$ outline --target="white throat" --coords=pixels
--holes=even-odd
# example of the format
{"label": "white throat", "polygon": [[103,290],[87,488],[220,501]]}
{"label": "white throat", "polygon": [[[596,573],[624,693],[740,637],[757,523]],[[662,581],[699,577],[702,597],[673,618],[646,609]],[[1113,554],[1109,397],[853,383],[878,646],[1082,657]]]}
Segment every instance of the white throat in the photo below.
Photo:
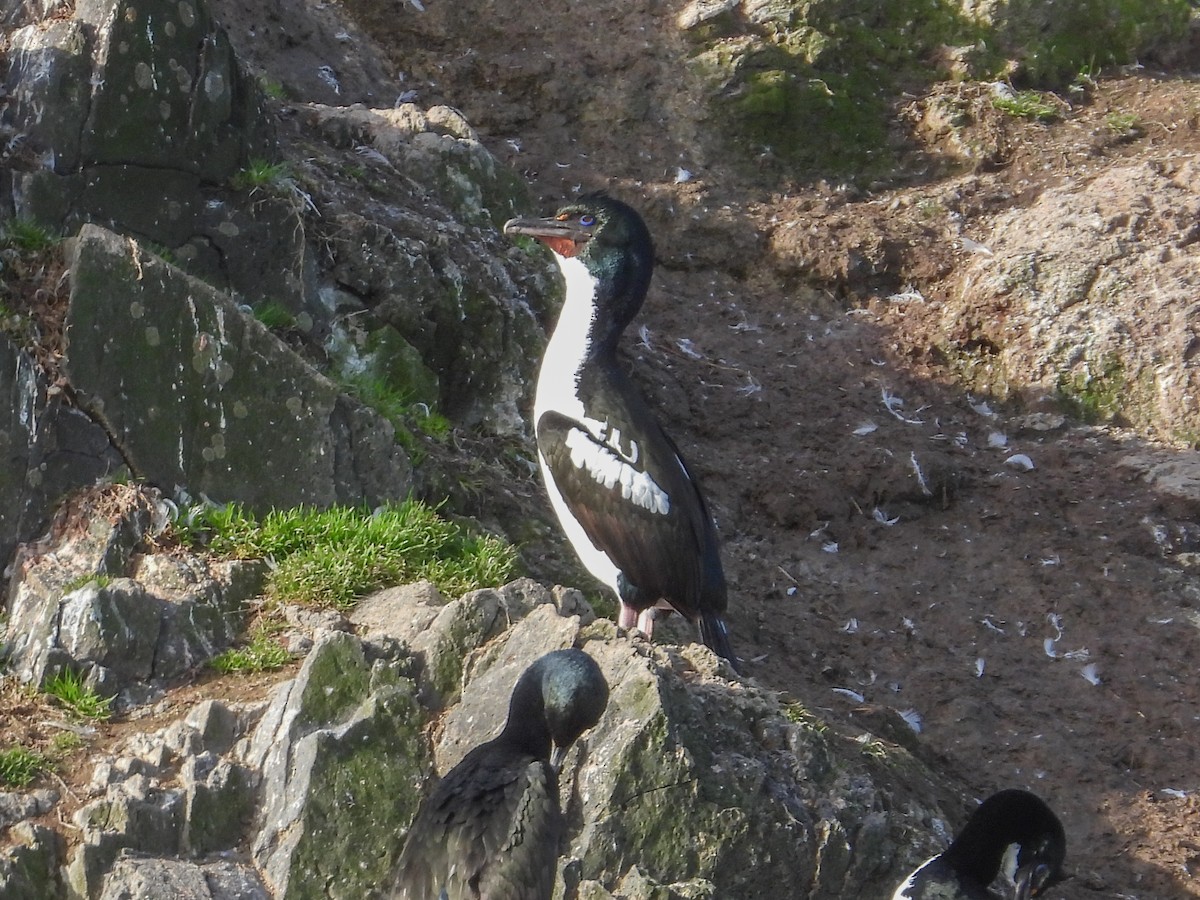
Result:
{"label": "white throat", "polygon": [[576,419],[583,419],[584,409],[578,395],[578,381],[581,368],[591,349],[592,340],[591,331],[597,312],[595,301],[597,281],[578,258],[555,257],[563,274],[566,286],[566,298],[548,345],[540,368],[535,396],[534,417],[536,422],[545,411],[554,410]]}

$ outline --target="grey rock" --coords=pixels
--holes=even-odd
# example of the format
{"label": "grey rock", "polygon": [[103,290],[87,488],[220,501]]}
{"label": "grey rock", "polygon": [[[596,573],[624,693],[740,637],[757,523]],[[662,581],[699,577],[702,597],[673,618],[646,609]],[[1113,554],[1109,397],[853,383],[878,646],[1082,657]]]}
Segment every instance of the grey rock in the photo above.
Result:
{"label": "grey rock", "polygon": [[232,643],[244,614],[245,599],[261,588],[266,568],[262,561],[227,563],[211,568],[196,556],[177,555],[168,560],[136,551],[165,525],[164,501],[152,490],[113,485],[74,494],[42,542],[25,545],[10,590],[7,644],[12,668],[22,680],[39,684],[51,673],[67,667],[87,673],[89,685],[105,696],[122,695],[123,705],[149,701],[157,692],[148,680],[173,678],[212,657]]}
{"label": "grey rock", "polygon": [[173,860],[150,858],[140,858],[124,855],[116,860],[111,870],[104,879],[100,900],[147,900],[151,898],[171,898],[175,900],[211,900],[212,896],[205,874],[199,866],[192,863]]}
{"label": "grey rock", "polygon": [[193,728],[199,737],[199,745],[206,752],[220,755],[227,752],[240,736],[243,729],[242,724],[237,713],[222,702],[214,700],[206,700],[193,707],[186,717],[185,723]]}
{"label": "grey rock", "polygon": [[202,865],[212,896],[212,900],[273,900],[255,869],[247,864],[241,864],[228,860],[220,860]]}
{"label": "grey rock", "polygon": [[120,851],[131,848],[149,854],[172,856],[180,852],[185,806],[184,795],[176,790],[151,791],[146,783],[133,784],[140,776],[119,783],[105,798],[86,804],[74,816],[75,823],[82,830],[82,843],[72,852],[67,868],[66,877],[71,890],[81,896],[94,896],[99,893],[106,873],[112,866]]}
{"label": "grey rock", "polygon": [[198,856],[234,847],[240,842],[253,815],[257,798],[255,790],[257,778],[244,767],[205,754],[189,760],[180,773],[185,795],[185,819],[181,849]]}
{"label": "grey rock", "polygon": [[29,792],[0,792],[0,831],[21,821],[41,815],[49,811],[57,803],[59,796],[55,791],[40,789]]}
{"label": "grey rock", "polygon": [[386,877],[395,854],[395,832],[415,814],[420,785],[429,773],[422,727],[425,717],[415,699],[412,683],[398,677],[384,659],[369,663],[359,638],[335,632],[320,638],[295,680],[279,687],[248,745],[244,763],[263,773],[261,819],[252,844],[254,858],[277,897],[362,898]]}
{"label": "grey rock", "polygon": [[116,861],[112,869],[105,878],[100,900],[214,900],[272,900],[252,867],[226,860],[203,864],[187,861],[139,857],[124,852]]}
{"label": "grey rock", "polygon": [[58,604],[59,620],[58,645],[76,661],[95,663],[112,670],[119,679],[137,680],[147,678],[152,672],[161,619],[161,609],[149,597],[141,585],[130,579],[118,578],[103,586],[92,583],[66,594]]}
{"label": "grey rock", "polygon": [[18,543],[30,540],[45,529],[56,501],[71,491],[118,471],[123,465],[101,428],[79,411],[63,404],[61,396],[51,396],[39,367],[30,355],[15,346],[7,333],[0,333],[0,457],[6,461],[0,480],[0,569],[8,564]]}
{"label": "grey rock", "polygon": [[110,232],[89,225],[80,232],[72,258],[72,292],[67,324],[71,338],[65,368],[86,409],[103,420],[124,454],[138,470],[159,485],[183,485],[221,501],[237,500],[256,510],[300,505],[373,504],[405,496],[412,481],[409,461],[392,439],[392,426],[378,414],[346,399],[333,384],[307,365],[257,321],[246,317],[230,299]]}
{"label": "grey rock", "polygon": [[387,588],[373,593],[358,602],[349,617],[350,623],[368,635],[386,635],[411,643],[416,636],[427,629],[447,600],[432,582],[424,581]]}
{"label": "grey rock", "polygon": [[59,870],[65,853],[65,840],[60,833],[51,828],[20,821],[6,832],[6,843],[0,849],[0,894],[7,900],[48,900],[61,896],[63,888]]}

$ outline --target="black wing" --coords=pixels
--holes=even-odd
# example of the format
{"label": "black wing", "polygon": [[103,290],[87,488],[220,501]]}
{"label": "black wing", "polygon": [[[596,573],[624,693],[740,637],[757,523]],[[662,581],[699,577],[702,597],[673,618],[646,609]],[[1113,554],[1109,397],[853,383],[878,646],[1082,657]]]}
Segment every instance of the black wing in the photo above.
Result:
{"label": "black wing", "polygon": [[529,900],[550,900],[553,890],[555,869],[565,825],[559,805],[557,777],[549,764],[523,753],[513,753],[490,742],[473,750],[451,771],[422,806],[409,831],[399,862],[391,896],[395,900]]}
{"label": "black wing", "polygon": [[561,495],[596,547],[609,556],[631,586],[621,599],[634,609],[646,609],[662,598],[693,622],[702,613],[720,614],[726,607],[726,591],[715,530],[702,495],[674,443],[643,408],[626,404],[617,409],[605,409],[602,403],[593,400],[588,413],[599,421],[626,422],[626,433],[612,427],[603,435],[593,435],[584,424],[554,411],[543,414],[537,424],[537,443]]}

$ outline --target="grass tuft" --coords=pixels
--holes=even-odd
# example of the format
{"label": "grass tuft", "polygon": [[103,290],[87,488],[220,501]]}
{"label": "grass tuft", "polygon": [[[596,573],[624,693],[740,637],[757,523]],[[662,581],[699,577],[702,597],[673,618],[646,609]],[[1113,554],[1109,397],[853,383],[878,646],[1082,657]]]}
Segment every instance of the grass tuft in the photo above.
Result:
{"label": "grass tuft", "polygon": [[277,301],[266,301],[253,307],[254,317],[269,330],[286,330],[295,326],[297,320],[288,309]]}
{"label": "grass tuft", "polygon": [[17,250],[26,253],[39,253],[48,249],[59,243],[59,239],[54,236],[46,229],[30,221],[22,219],[15,219],[6,223],[3,231],[0,235],[0,246]]}
{"label": "grass tuft", "polygon": [[0,784],[18,788],[26,787],[40,774],[50,769],[50,761],[40,753],[21,747],[13,747],[0,752]]}
{"label": "grass tuft", "polygon": [[248,165],[233,175],[231,181],[233,187],[238,190],[253,190],[259,188],[283,185],[291,176],[291,169],[286,162],[273,163],[263,159],[255,159],[249,161]]}
{"label": "grass tuft", "polygon": [[1040,92],[1032,90],[1023,90],[1010,95],[993,97],[992,104],[994,108],[1016,117],[1030,119],[1041,122],[1049,122],[1059,117],[1059,107],[1045,99]]}
{"label": "grass tuft", "polygon": [[112,698],[101,697],[94,689],[85,684],[85,678],[82,674],[69,669],[62,669],[44,683],[43,692],[54,698],[70,712],[81,718],[97,721],[107,721],[111,716]]}
{"label": "grass tuft", "polygon": [[209,550],[217,555],[274,560],[275,566],[269,578],[266,593],[269,601],[306,603],[345,610],[353,607],[358,597],[382,587],[424,579],[432,581],[447,595],[456,596],[476,588],[501,585],[511,577],[516,565],[516,549],[496,537],[476,534],[439,516],[433,509],[415,500],[384,506],[373,512],[362,508],[338,507],[321,510],[305,507],[272,512],[260,518],[236,505],[208,509],[192,520],[192,539],[205,538]]}
{"label": "grass tuft", "polygon": [[396,388],[385,379],[363,374],[346,377],[339,382],[343,389],[367,406],[375,410],[393,425],[396,440],[411,456],[415,465],[419,465],[423,457],[423,451],[413,432],[418,432],[438,442],[446,442],[452,429],[451,422],[427,403],[414,401],[411,393]]}
{"label": "grass tuft", "polygon": [[268,627],[260,626],[251,633],[243,646],[230,649],[212,658],[209,663],[212,668],[224,674],[240,673],[249,674],[276,670],[287,664],[291,658],[289,653],[273,637]]}

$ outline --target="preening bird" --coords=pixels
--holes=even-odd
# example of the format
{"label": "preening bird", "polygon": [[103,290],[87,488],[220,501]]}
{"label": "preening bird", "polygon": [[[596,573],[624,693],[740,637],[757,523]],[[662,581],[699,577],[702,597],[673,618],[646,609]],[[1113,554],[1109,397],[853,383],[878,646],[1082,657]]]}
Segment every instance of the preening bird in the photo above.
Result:
{"label": "preening bird", "polygon": [[[1065,834],[1059,819],[1041,799],[1025,790],[1011,789],[992,794],[975,810],[962,830],[946,850],[919,866],[894,893],[893,900],[1009,900],[1028,900],[1062,879],[1066,848]],[[1002,895],[992,892],[989,887],[1001,873],[1003,877]]]}
{"label": "preening bird", "polygon": [[471,750],[445,777],[420,808],[407,834],[390,895],[393,900],[550,900],[554,886],[556,862],[565,833],[565,821],[559,804],[558,769],[566,750],[582,733],[597,723],[608,702],[608,685],[597,663],[582,650],[568,649],[545,654],[522,673],[512,693],[507,720],[499,736]]}
{"label": "preening bird", "polygon": [[652,636],[656,609],[675,611],[699,626],[702,641],[739,670],[724,618],[728,596],[717,533],[700,486],[616,357],[619,339],[644,302],[653,269],[653,241],[640,215],[629,206],[600,192],[566,205],[550,218],[515,218],[504,224],[505,233],[531,235],[550,247],[566,282],[566,299],[541,364],[535,396],[534,415],[540,466],[553,508],[570,543],[588,570],[616,593],[620,603],[619,625]]}

